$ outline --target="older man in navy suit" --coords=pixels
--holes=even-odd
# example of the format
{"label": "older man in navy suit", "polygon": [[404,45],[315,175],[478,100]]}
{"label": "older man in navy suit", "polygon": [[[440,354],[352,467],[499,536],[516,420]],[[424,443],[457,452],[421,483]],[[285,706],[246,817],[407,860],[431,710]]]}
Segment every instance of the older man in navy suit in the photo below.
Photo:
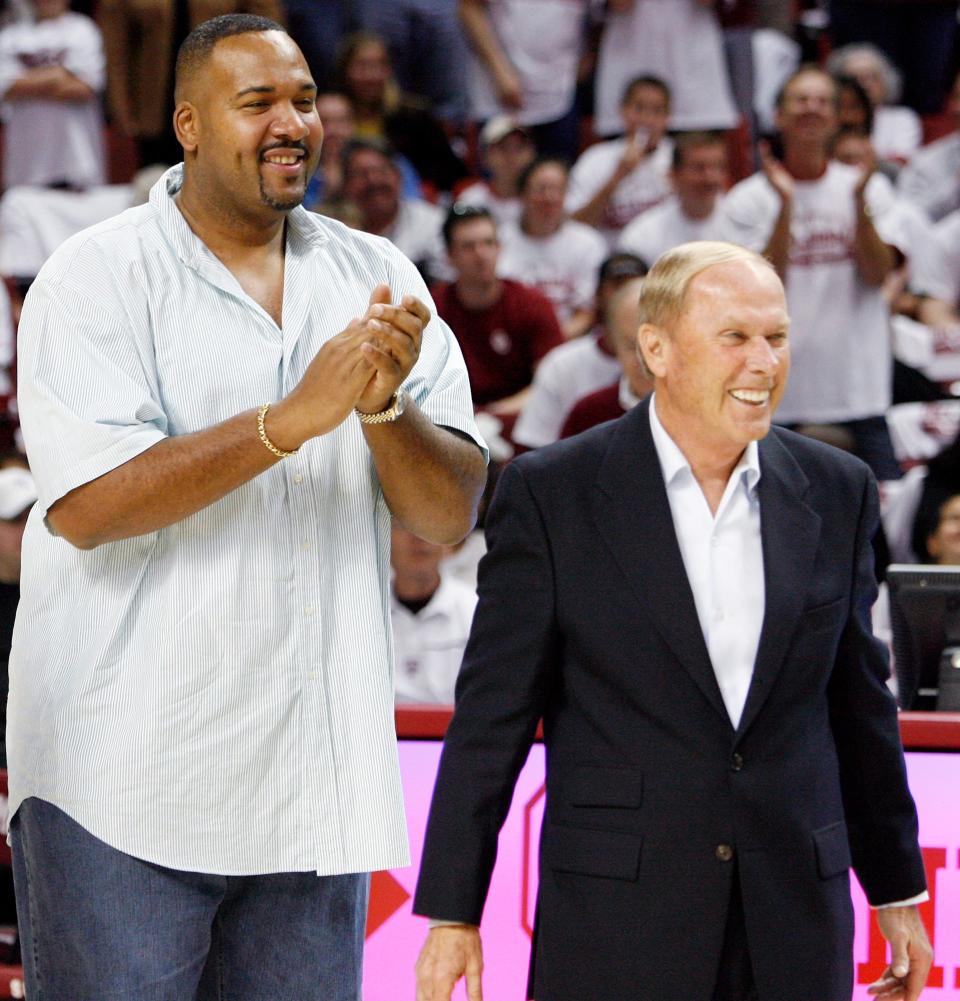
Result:
{"label": "older man in navy suit", "polygon": [[915,905],[925,898],[925,880],[884,652],[870,634],[869,613],[875,595],[870,541],[878,522],[876,486],[862,462],[770,425],[789,370],[788,322],[782,284],[768,261],[733,245],[696,242],[664,254],[643,284],[638,345],[654,379],[655,395],[623,418],[517,460],[503,474],[488,520],[489,554],[481,568],[479,601],[434,796],[414,910],[435,919],[418,963],[418,1001],[448,1001],[455,981],[465,974],[470,1001],[481,999],[479,920],[515,778],[542,718],[547,756],[547,801],[541,841],[539,904],[528,997],[553,1001],[849,1001],[852,985],[851,864],[879,915],[892,959],[874,994],[915,1001],[933,958]]}

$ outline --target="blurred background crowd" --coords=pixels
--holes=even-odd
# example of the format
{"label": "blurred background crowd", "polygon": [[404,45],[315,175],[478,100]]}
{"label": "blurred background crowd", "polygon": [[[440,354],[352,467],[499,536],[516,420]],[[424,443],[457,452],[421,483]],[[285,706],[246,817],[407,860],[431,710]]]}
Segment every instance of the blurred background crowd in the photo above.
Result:
{"label": "blurred background crowd", "polygon": [[[879,577],[890,561],[960,564],[960,41],[957,0],[326,0],[8,0],[0,27],[0,92],[2,96],[0,250],[0,658],[16,606],[19,534],[34,494],[20,445],[16,403],[16,325],[21,298],[52,250],[73,233],[147,199],[150,188],[181,155],[171,129],[173,64],[178,45],[195,24],[220,13],[247,12],[280,20],[300,45],[315,76],[325,137],[320,167],[308,190],[306,207],[392,241],[416,263],[464,352],[477,410],[497,469],[520,451],[537,448],[623,414],[650,390],[634,346],[638,281],[662,252],[691,239],[729,239],[769,255],[785,282],[792,321],[793,370],[778,421],[862,456],[881,481],[885,531],[876,543]],[[454,551],[421,541],[398,527],[393,542],[397,696],[401,702],[449,702],[476,600],[476,568],[484,546],[479,531]]]}

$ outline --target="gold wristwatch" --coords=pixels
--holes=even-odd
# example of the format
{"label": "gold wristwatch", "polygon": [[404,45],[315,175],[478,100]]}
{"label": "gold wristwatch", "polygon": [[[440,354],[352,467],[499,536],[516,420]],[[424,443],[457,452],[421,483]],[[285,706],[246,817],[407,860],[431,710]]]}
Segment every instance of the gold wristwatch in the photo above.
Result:
{"label": "gold wristwatch", "polygon": [[361,423],[373,425],[391,423],[398,419],[404,411],[406,394],[401,387],[395,393],[389,402],[387,408],[377,413],[366,413],[356,410],[357,416]]}

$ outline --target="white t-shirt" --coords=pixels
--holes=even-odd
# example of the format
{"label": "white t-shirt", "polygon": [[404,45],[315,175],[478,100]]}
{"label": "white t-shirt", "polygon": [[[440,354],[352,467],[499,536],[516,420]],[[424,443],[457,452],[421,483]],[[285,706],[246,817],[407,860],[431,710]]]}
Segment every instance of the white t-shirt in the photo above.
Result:
{"label": "white t-shirt", "polygon": [[556,347],[545,356],[536,370],[529,397],[514,427],[512,436],[515,442],[529,448],[537,448],[556,441],[571,409],[581,398],[614,382],[622,372],[616,357],[601,348],[598,334],[590,334]]}
{"label": "white t-shirt", "polygon": [[567,219],[557,232],[547,237],[530,237],[516,224],[505,225],[500,232],[502,249],[498,265],[498,274],[536,287],[551,300],[562,325],[579,309],[592,307],[600,266],[607,254],[606,242],[592,227]]}
{"label": "white t-shirt", "polygon": [[[3,170],[5,186],[66,182],[78,187],[101,185],[106,182],[103,119],[99,96],[84,102],[58,101],[42,98],[26,98],[5,101],[6,121]],[[89,17],[68,11],[55,19],[13,24],[0,31],[0,94],[4,94],[28,68],[61,65],[97,92],[103,91],[105,81],[105,61],[99,29]]]}
{"label": "white t-shirt", "polygon": [[477,598],[475,591],[454,576],[446,574],[441,576],[440,586],[425,607],[415,614],[391,595],[391,618],[393,629],[395,660],[394,680],[396,702],[401,703],[430,703],[453,704],[456,680],[469,634]]}
{"label": "white t-shirt", "polygon": [[0,199],[0,274],[20,278],[33,278],[56,248],[69,237],[130,207],[134,197],[133,185],[99,185],[81,192],[24,186],[8,189]]}
{"label": "white t-shirt", "polygon": [[506,109],[498,101],[491,77],[485,65],[471,49],[468,54],[467,83],[473,120],[482,121],[508,110],[521,125],[533,125],[553,121],[566,115],[573,103],[578,63],[583,43],[585,16],[590,0],[486,0],[487,13],[497,40],[522,81],[523,105],[519,110]]}
{"label": "white t-shirt", "polygon": [[942,218],[960,207],[960,132],[955,132],[918,150],[899,174],[897,180],[898,193],[918,205],[935,221]]}
{"label": "white t-shirt", "polygon": [[684,213],[677,197],[672,197],[661,204],[643,213],[632,221],[623,231],[616,249],[635,254],[651,267],[661,254],[683,243],[700,240],[711,240],[719,238],[720,232],[719,198],[712,214],[701,220],[691,218]]}
{"label": "white t-shirt", "polygon": [[457,203],[484,208],[488,209],[499,227],[506,223],[519,223],[522,207],[519,197],[509,198],[500,198],[485,181],[478,181],[462,190],[456,198]]}
{"label": "white t-shirt", "polygon": [[[619,183],[607,204],[598,228],[610,247],[614,246],[623,228],[638,215],[663,201],[673,192],[669,177],[674,145],[669,139],[665,139]],[[628,143],[626,137],[596,144],[586,149],[573,166],[570,176],[566,204],[568,212],[574,213],[588,203],[613,174]]]}
{"label": "white t-shirt", "polygon": [[[791,374],[776,419],[783,423],[846,421],[883,414],[890,404],[892,359],[888,310],[880,288],[867,285],[859,276],[853,256],[855,224],[854,188],[859,177],[859,169],[831,161],[822,177],[813,182],[796,182],[791,231],[792,240],[785,288],[791,324]],[[766,246],[780,211],[781,200],[762,173],[757,173],[734,187],[721,204],[721,229],[726,238],[761,253]],[[878,234],[888,243],[901,245],[894,197],[888,184],[875,174],[867,184],[866,197]]]}
{"label": "white t-shirt", "polygon": [[911,286],[916,291],[940,299],[953,305],[960,304],[960,209],[944,217],[934,225],[932,242],[934,253],[927,256],[925,268],[913,268]]}
{"label": "white t-shirt", "polygon": [[740,119],[732,97],[720,26],[715,12],[695,0],[636,0],[628,11],[608,14],[600,43],[596,75],[595,128],[599,135],[610,135],[622,130],[620,111],[624,88],[631,79],[643,73],[663,78],[672,92],[670,128],[677,130],[729,129]]}
{"label": "white t-shirt", "polygon": [[431,280],[451,280],[454,276],[448,260],[442,235],[444,213],[439,207],[423,200],[401,198],[397,217],[392,227],[384,235],[422,270],[426,270]]}
{"label": "white t-shirt", "polygon": [[908,161],[922,144],[922,123],[916,112],[906,106],[881,106],[874,111],[874,122],[871,139],[877,158]]}

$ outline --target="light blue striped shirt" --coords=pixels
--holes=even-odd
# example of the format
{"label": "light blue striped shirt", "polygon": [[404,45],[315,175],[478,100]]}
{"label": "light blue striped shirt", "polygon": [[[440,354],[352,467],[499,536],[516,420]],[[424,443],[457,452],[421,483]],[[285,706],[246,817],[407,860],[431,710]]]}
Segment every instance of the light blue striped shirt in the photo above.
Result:
{"label": "light blue striped shirt", "polygon": [[171,197],[182,177],[178,166],[155,185],[149,202],[69,239],[47,262],[27,297],[19,330],[19,399],[25,440],[39,495],[24,537],[22,596],[13,643],[8,728],[11,814],[27,795],[53,802],[101,840],[136,857],[184,870],[226,874],[307,871],[329,874],[405,866],[408,856],[393,720],[392,652],[389,625],[389,516],[358,421],[354,417],[205,509],[163,530],[81,552],[50,532],[44,514],[58,497],[124,463],[164,438],[200,430],[291,391],[322,344],[365,311],[372,287],[386,281],[395,299],[409,292],[426,301],[434,316],[424,333],[420,358],[404,386],[433,423],[461,430],[479,443],[462,356],[415,269],[390,243],[297,208],[288,217],[282,331],[188,227]]}

